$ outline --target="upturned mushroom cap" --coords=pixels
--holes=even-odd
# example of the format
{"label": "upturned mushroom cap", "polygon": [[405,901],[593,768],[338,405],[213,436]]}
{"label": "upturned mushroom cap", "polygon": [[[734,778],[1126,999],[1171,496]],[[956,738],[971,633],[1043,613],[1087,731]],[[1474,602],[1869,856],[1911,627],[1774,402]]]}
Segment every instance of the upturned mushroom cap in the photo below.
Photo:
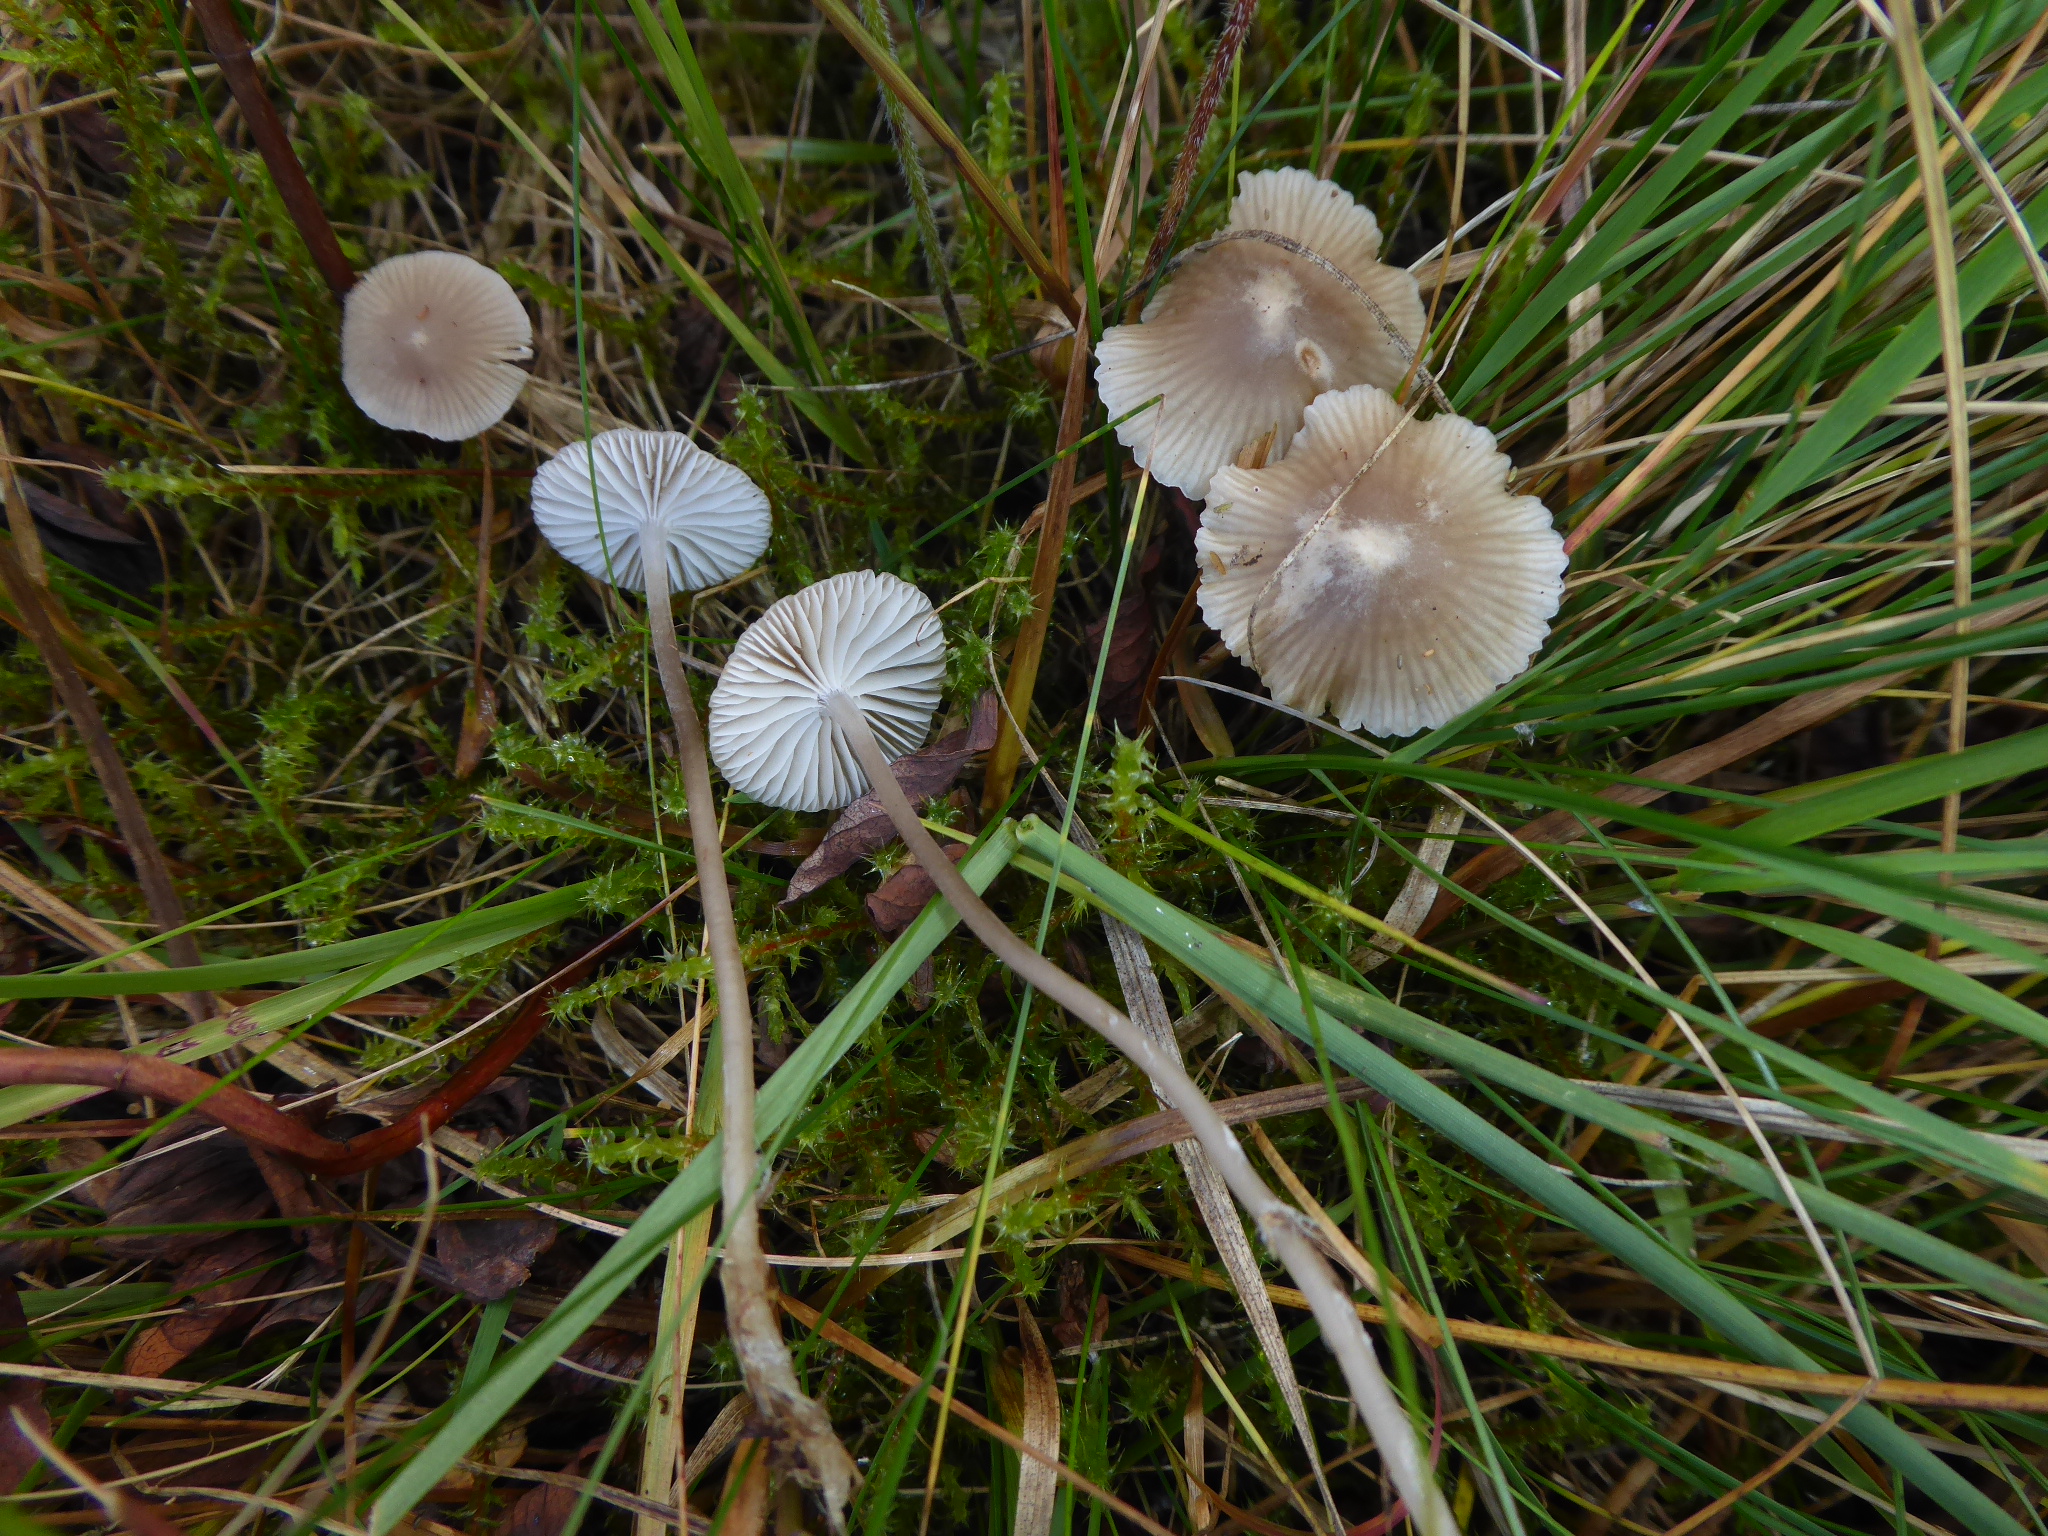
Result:
{"label": "upturned mushroom cap", "polygon": [[[1117,435],[1153,477],[1198,499],[1206,495],[1212,474],[1272,432],[1271,460],[1287,451],[1309,402],[1322,393],[1364,383],[1391,389],[1407,372],[1408,359],[1358,292],[1319,263],[1263,239],[1226,239],[1189,256],[1146,307],[1140,324],[1111,327],[1102,337],[1096,376],[1100,397],[1113,420],[1159,395],[1162,403],[1120,424]],[[1263,230],[1311,250],[1369,297],[1412,349],[1420,342],[1426,321],[1414,277],[1377,261],[1381,235],[1373,215],[1334,184],[1292,168],[1241,174],[1226,233]]]}
{"label": "upturned mushroom cap", "polygon": [[749,569],[765,551],[772,527],[768,498],[743,471],[699,447],[681,433],[618,429],[564,447],[536,473],[530,498],[536,526],[562,555],[590,574],[628,590],[645,590],[644,533],[650,524],[658,526],[666,543],[669,591],[696,591],[728,581]]}
{"label": "upturned mushroom cap", "polygon": [[1485,428],[1451,415],[1403,423],[1404,409],[1381,389],[1359,386],[1314,400],[1287,459],[1261,470],[1223,469],[1215,475],[1196,539],[1202,614],[1235,654],[1256,668],[1276,700],[1314,715],[1331,710],[1345,728],[1405,736],[1451,720],[1524,670],[1544,640],[1561,598],[1566,555],[1545,505],[1504,488],[1510,464]]}
{"label": "upturned mushroom cap", "polygon": [[822,702],[841,691],[859,707],[886,755],[893,761],[922,745],[941,697],[944,662],[943,628],[929,600],[914,586],[892,575],[859,571],[828,578],[776,602],[734,645],[709,703],[709,751],[730,785],[761,802],[788,810],[813,811],[843,807],[868,791],[867,777]]}
{"label": "upturned mushroom cap", "polygon": [[342,369],[345,388],[365,414],[382,425],[450,442],[473,437],[502,419],[524,386],[528,375],[514,364],[531,357],[532,325],[512,286],[494,270],[459,253],[428,251],[393,257],[367,272],[346,296],[342,332]]}

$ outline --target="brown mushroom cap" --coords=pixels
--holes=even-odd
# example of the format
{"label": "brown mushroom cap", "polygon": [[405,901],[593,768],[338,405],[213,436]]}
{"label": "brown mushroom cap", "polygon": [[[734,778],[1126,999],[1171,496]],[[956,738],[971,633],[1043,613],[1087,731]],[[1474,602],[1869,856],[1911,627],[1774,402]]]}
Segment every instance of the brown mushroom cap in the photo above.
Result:
{"label": "brown mushroom cap", "polygon": [[[1102,337],[1097,370],[1098,391],[1113,420],[1160,396],[1161,403],[1122,422],[1117,435],[1156,479],[1198,498],[1207,494],[1211,474],[1272,433],[1271,459],[1287,451],[1309,402],[1322,393],[1364,383],[1391,389],[1403,376],[1426,323],[1415,278],[1377,260],[1381,236],[1374,216],[1336,185],[1292,168],[1243,174],[1224,238],[1191,254],[1145,309],[1141,324],[1111,327]],[[1314,254],[1306,255],[1251,233],[1275,235]],[[1386,331],[1389,323],[1406,342],[1407,352]]]}
{"label": "brown mushroom cap", "polygon": [[1277,701],[1312,714],[1332,711],[1344,727],[1404,736],[1449,722],[1526,669],[1560,603],[1566,554],[1543,502],[1505,490],[1509,463],[1485,428],[1456,416],[1413,421],[1385,391],[1361,385],[1315,399],[1286,460],[1259,470],[1223,469],[1215,475],[1196,541],[1202,614],[1234,653],[1256,669]]}
{"label": "brown mushroom cap", "polygon": [[512,286],[494,270],[459,253],[431,251],[398,256],[374,267],[347,293],[341,341],[344,385],[363,412],[382,425],[452,442],[472,437],[494,425],[508,411],[528,379],[516,363],[531,357],[532,325]]}

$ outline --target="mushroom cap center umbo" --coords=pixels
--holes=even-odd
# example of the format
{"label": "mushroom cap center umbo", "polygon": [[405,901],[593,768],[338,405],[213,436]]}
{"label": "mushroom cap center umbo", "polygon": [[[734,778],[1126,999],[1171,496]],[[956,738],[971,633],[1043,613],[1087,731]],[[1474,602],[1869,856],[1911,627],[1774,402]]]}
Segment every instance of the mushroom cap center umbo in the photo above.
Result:
{"label": "mushroom cap center umbo", "polygon": [[1298,254],[1261,241],[1233,240],[1199,253],[1175,275],[1171,289],[1146,317],[1171,323],[1199,315],[1208,346],[1247,372],[1245,387],[1306,402],[1336,384],[1366,381],[1359,362],[1333,369],[1331,360],[1377,351],[1386,344],[1374,316],[1340,278]]}
{"label": "mushroom cap center umbo", "polygon": [[1370,471],[1354,484],[1335,483],[1294,511],[1286,524],[1289,536],[1244,550],[1233,563],[1239,570],[1264,576],[1254,640],[1263,645],[1272,628],[1300,622],[1339,625],[1358,621],[1369,607],[1382,616],[1404,609],[1419,618],[1432,611],[1443,580],[1452,579],[1473,532],[1461,526],[1436,486],[1427,481],[1405,485],[1396,475]]}
{"label": "mushroom cap center umbo", "polygon": [[1258,471],[1227,468],[1216,473],[1197,537],[1202,615],[1284,704],[1316,713],[1328,706],[1346,727],[1398,735],[1441,724],[1523,671],[1542,642],[1561,595],[1562,544],[1541,502],[1506,490],[1508,462],[1485,429],[1455,416],[1416,420],[1383,391],[1362,387],[1319,397],[1306,411],[1304,428],[1285,459]]}

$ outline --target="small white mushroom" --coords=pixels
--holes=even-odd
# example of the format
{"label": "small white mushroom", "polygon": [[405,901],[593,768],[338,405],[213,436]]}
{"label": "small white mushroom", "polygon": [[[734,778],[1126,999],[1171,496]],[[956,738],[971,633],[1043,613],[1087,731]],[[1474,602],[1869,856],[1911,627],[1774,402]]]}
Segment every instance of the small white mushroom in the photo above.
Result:
{"label": "small white mushroom", "polygon": [[725,1218],[721,1266],[728,1334],[756,1409],[797,1460],[799,1473],[819,1490],[836,1531],[857,1472],[822,1408],[802,1393],[784,1344],[757,1229],[762,1182],[756,1135],[753,1030],[746,971],[733,915],[703,730],[683,673],[670,601],[672,588],[699,589],[738,577],[762,555],[771,532],[767,496],[739,469],[700,449],[681,434],[616,429],[564,448],[536,474],[531,496],[536,524],[561,554],[602,580],[646,591],[652,648],[677,739],[704,927],[704,948],[712,960],[721,1035],[721,1181]]}
{"label": "small white mushroom", "polygon": [[494,270],[459,253],[428,251],[393,257],[367,272],[346,295],[341,339],[343,384],[363,412],[381,425],[446,441],[464,440],[485,431],[505,415],[526,383],[528,374],[516,364],[532,357],[532,325],[512,286]]}
{"label": "small white mushroom", "polygon": [[1379,263],[1380,233],[1373,214],[1332,183],[1291,168],[1242,174],[1224,236],[1191,252],[1146,307],[1140,324],[1111,327],[1101,340],[1096,378],[1101,399],[1112,420],[1162,397],[1117,427],[1119,438],[1156,479],[1201,499],[1214,472],[1272,434],[1269,459],[1286,453],[1309,402],[1322,393],[1364,383],[1391,388],[1403,378],[1426,323],[1416,281],[1408,272]]}
{"label": "small white mushroom", "polygon": [[1560,603],[1567,556],[1544,503],[1506,490],[1509,463],[1485,428],[1458,417],[1409,420],[1402,406],[1381,390],[1361,386],[1321,396],[1306,409],[1304,427],[1285,461],[1256,471],[1227,467],[1215,475],[1196,539],[1202,614],[1234,653],[1256,669],[1277,701],[1310,713],[1333,712],[1344,727],[1384,735],[1408,735],[1452,720],[1526,669]]}
{"label": "small white mushroom", "polygon": [[890,767],[890,753],[900,756],[921,744],[937,702],[944,661],[942,628],[927,598],[916,588],[892,576],[859,571],[820,582],[775,604],[735,645],[711,698],[711,749],[730,783],[766,802],[794,810],[841,806],[870,788],[939,893],[977,937],[1023,980],[1093,1028],[1147,1074],[1161,1100],[1179,1111],[1265,1242],[1299,1284],[1382,1452],[1384,1464],[1425,1536],[1456,1536],[1457,1522],[1426,1464],[1405,1409],[1389,1388],[1347,1292],[1315,1245],[1308,1220],[1273,1196],[1228,1127],[1187,1071],[1177,1052],[1163,1049],[1095,991],[1015,935],[972,888],[923,825]]}
{"label": "small white mushroom", "polygon": [[825,701],[837,693],[852,699],[889,758],[900,757],[922,745],[939,702],[944,670],[943,629],[929,601],[917,588],[892,575],[859,571],[827,578],[774,604],[733,646],[710,704],[709,727],[712,754],[731,786],[765,803],[792,810],[813,811],[843,807],[867,792],[868,780],[851,739],[831,724]]}
{"label": "small white mushroom", "polygon": [[671,591],[698,591],[733,579],[749,569],[765,550],[771,529],[769,498],[740,469],[702,449],[681,433],[617,429],[563,448],[535,475],[531,499],[536,527],[563,556],[593,576],[627,590],[647,590],[649,562],[666,569],[666,584]]}

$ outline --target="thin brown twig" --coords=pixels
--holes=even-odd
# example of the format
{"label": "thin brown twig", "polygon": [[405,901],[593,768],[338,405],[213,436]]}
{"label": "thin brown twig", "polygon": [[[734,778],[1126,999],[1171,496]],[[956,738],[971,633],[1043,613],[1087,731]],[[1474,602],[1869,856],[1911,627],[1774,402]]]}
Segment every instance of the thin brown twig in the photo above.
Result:
{"label": "thin brown twig", "polygon": [[258,73],[247,38],[236,21],[229,0],[189,0],[212,55],[237,104],[290,217],[320,273],[337,300],[345,296],[357,279],[354,267],[346,257]]}
{"label": "thin brown twig", "polygon": [[530,993],[520,1012],[485,1046],[419,1105],[411,1117],[340,1142],[326,1137],[247,1090],[192,1067],[153,1056],[86,1048],[0,1049],[0,1084],[34,1083],[92,1087],[182,1105],[315,1173],[332,1178],[373,1168],[419,1146],[422,1125],[430,1136],[509,1066],[542,1030],[555,996],[581,979],[601,957],[673,901],[674,894],[557,970]]}
{"label": "thin brown twig", "polygon": [[1087,402],[1088,325],[1085,314],[1076,321],[1055,450],[1057,454],[1038,531],[1030,587],[1033,607],[1016,635],[1004,694],[1008,707],[986,767],[982,805],[985,813],[994,813],[1007,801],[1023,751],[1018,731],[1027,723],[1052,614],[1052,605],[1064,556],[1069,514],[1073,501],[1079,455],[1072,450],[1080,438]]}
{"label": "thin brown twig", "polygon": [[1130,290],[1133,303],[1142,301],[1173,248],[1186,212],[1201,154],[1222,101],[1224,89],[1248,35],[1256,12],[1256,0],[1232,0],[1223,30],[1213,48],[1205,75],[1187,124],[1163,208],[1140,275]]}

